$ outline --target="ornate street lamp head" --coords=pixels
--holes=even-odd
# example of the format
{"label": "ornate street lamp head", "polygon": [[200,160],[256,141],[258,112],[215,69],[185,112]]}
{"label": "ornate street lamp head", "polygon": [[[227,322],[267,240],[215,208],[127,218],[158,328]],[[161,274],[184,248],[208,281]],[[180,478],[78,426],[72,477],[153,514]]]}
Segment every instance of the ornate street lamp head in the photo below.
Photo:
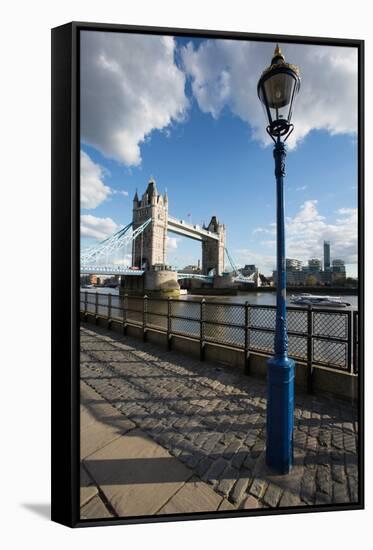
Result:
{"label": "ornate street lamp head", "polygon": [[291,121],[292,112],[294,101],[300,87],[300,73],[299,68],[294,65],[287,63],[278,45],[277,44],[270,66],[264,70],[259,80],[257,88],[259,98],[264,107],[268,121],[267,131],[272,138],[278,138],[290,135],[293,128]]}

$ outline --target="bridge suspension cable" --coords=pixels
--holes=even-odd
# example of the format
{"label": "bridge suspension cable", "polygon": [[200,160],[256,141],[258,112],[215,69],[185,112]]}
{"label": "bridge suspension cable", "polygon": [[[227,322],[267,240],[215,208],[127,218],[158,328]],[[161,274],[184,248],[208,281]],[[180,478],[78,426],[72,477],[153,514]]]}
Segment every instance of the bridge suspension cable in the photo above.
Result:
{"label": "bridge suspension cable", "polygon": [[98,259],[105,255],[107,257],[122,248],[127,246],[129,243],[134,241],[146,228],[151,222],[151,218],[150,218],[130,234],[129,231],[133,224],[132,222],[127,225],[114,234],[99,243],[95,246],[89,248],[82,251],[80,257],[81,265],[88,265],[86,264],[94,265]]}
{"label": "bridge suspension cable", "polygon": [[248,276],[244,276],[239,270],[235,261],[230,253],[226,247],[225,250],[230,264],[235,275],[235,281],[245,283],[251,283],[249,284],[255,283],[256,273],[254,273]]}
{"label": "bridge suspension cable", "polygon": [[228,258],[230,264],[236,276],[239,276],[240,274],[240,273],[236,264],[233,258],[227,248],[225,246],[225,251]]}

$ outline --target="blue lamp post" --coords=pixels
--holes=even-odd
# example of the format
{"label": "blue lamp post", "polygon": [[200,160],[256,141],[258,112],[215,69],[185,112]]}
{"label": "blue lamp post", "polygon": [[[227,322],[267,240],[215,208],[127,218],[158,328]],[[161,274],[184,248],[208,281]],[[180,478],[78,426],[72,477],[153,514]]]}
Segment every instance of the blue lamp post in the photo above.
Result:
{"label": "blue lamp post", "polygon": [[294,361],[288,358],[288,342],[286,318],[286,270],[285,247],[284,198],[284,182],[286,149],[285,142],[295,127],[291,123],[293,103],[300,86],[299,68],[287,63],[280,49],[277,44],[271,64],[263,73],[258,82],[258,96],[264,107],[268,121],[267,132],[274,142],[274,151],[277,203],[276,217],[277,227],[277,281],[276,320],[274,357],[268,360],[268,386],[266,463],[277,472],[283,474],[288,473],[292,467],[293,457],[294,394]]}

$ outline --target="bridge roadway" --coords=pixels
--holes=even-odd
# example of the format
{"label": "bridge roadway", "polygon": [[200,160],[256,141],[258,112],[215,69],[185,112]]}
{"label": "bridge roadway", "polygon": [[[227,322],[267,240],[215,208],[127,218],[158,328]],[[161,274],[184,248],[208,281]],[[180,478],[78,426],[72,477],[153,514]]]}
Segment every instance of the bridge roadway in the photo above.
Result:
{"label": "bridge roadway", "polygon": [[[144,274],[145,270],[138,270],[130,269],[126,267],[120,265],[96,266],[81,266],[80,271],[80,275],[89,275],[93,274],[98,275],[111,275],[140,276]],[[190,279],[213,280],[213,276],[204,275],[196,273],[178,273],[177,278],[180,279]]]}
{"label": "bridge roadway", "polygon": [[168,231],[180,235],[199,241],[201,241],[207,238],[219,241],[219,235],[202,228],[196,224],[193,225],[188,223],[183,220],[179,220],[168,215]]}
{"label": "bridge roadway", "polygon": [[[80,275],[105,275],[112,276],[116,275],[135,276],[140,276],[144,274],[144,270],[133,270],[123,266],[110,265],[108,266],[82,266],[80,270]],[[188,279],[195,279],[213,282],[214,276],[200,274],[198,273],[187,273],[177,272],[177,280]],[[243,283],[251,285],[256,284],[252,277],[236,276],[233,280],[238,283]]]}

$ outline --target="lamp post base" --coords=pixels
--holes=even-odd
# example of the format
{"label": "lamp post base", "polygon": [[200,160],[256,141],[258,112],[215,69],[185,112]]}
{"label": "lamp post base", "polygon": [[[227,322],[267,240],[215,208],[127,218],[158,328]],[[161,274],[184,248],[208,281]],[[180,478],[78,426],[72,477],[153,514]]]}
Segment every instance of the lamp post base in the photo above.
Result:
{"label": "lamp post base", "polygon": [[267,432],[266,461],[267,465],[280,474],[285,474],[290,472],[293,462],[293,438],[294,416],[294,370],[295,364],[293,360],[286,357],[274,357],[267,360],[268,372]]}

